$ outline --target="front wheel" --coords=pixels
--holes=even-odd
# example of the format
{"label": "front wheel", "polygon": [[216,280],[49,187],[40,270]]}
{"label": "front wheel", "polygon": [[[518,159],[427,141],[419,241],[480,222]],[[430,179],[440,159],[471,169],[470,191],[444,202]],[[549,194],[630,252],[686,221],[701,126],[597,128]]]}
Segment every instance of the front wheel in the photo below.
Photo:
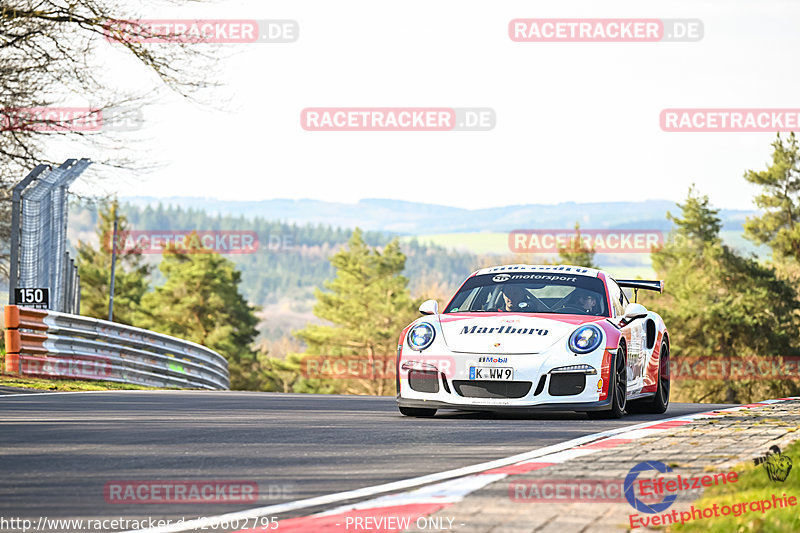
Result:
{"label": "front wheel", "polygon": [[405,416],[418,417],[433,417],[437,411],[436,409],[414,408],[399,406],[399,410],[401,414]]}
{"label": "front wheel", "polygon": [[617,419],[621,418],[625,414],[627,395],[627,375],[626,352],[625,344],[621,342],[616,354],[613,358],[612,365],[611,382],[609,385],[609,392],[612,396],[611,409],[604,411],[592,411],[586,413],[592,419],[606,419],[610,418]]}

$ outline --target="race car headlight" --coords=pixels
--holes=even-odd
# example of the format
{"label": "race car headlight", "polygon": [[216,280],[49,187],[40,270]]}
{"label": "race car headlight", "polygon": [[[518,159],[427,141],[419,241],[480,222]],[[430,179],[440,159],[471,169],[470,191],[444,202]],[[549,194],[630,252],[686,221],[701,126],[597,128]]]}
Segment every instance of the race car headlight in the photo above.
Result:
{"label": "race car headlight", "polygon": [[407,340],[409,347],[415,350],[420,351],[425,349],[431,345],[435,336],[434,328],[429,324],[424,322],[412,327],[407,336]]}
{"label": "race car headlight", "polygon": [[574,331],[569,340],[569,348],[574,352],[578,354],[585,354],[594,351],[601,344],[603,336],[601,331],[596,325],[584,325]]}

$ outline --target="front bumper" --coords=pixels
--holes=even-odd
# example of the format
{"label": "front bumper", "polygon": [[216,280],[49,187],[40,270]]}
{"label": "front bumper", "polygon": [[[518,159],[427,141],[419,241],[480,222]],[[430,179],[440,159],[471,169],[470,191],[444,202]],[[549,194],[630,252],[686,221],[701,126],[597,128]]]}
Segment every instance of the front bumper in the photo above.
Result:
{"label": "front bumper", "polygon": [[[398,366],[398,406],[405,407],[475,411],[600,411],[610,409],[611,401],[607,393],[611,355],[607,349],[599,348],[595,353],[579,356],[560,350],[539,354],[511,354],[499,356],[500,362],[487,363],[481,354],[451,353],[441,357],[446,363],[446,369],[438,362],[427,358],[427,364],[420,362],[418,367],[408,362],[424,356],[420,354],[402,353]],[[474,366],[505,368],[513,368],[513,381],[471,380],[470,368]],[[564,368],[573,368],[577,366],[586,367],[588,372],[564,372]]]}

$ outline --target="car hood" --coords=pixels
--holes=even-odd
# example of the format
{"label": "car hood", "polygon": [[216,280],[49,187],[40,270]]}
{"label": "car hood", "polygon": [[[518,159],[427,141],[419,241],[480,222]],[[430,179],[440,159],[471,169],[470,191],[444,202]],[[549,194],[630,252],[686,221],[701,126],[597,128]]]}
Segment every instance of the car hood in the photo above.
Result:
{"label": "car hood", "polygon": [[440,315],[442,334],[447,347],[454,352],[469,353],[506,354],[539,353],[545,351],[568,335],[580,324],[597,320],[601,317],[593,317],[570,315],[561,315],[557,318],[544,317],[540,315],[501,313],[488,315],[482,314],[465,313],[451,316]]}

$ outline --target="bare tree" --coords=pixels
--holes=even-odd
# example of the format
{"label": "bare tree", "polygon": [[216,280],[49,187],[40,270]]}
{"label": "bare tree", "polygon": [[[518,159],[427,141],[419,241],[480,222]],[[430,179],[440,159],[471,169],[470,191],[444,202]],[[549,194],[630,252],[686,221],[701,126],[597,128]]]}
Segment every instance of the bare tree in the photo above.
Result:
{"label": "bare tree", "polygon": [[[170,90],[186,98],[195,98],[198,90],[216,84],[209,75],[212,64],[218,60],[218,48],[177,33],[157,33],[134,13],[125,0],[0,0],[0,244],[8,242],[10,227],[10,187],[38,163],[56,163],[49,160],[45,148],[54,136],[73,142],[90,144],[112,149],[102,151],[110,155],[98,162],[115,167],[130,167],[133,162],[123,148],[129,145],[130,137],[114,130],[91,131],[73,127],[76,119],[90,121],[113,109],[117,120],[136,116],[142,105],[152,101],[160,90]],[[67,105],[77,100],[91,103],[84,109],[85,117],[49,116],[33,111]],[[103,67],[110,57],[116,63],[124,63],[130,74],[140,87],[123,86]],[[162,4],[182,5],[194,3],[189,0],[162,0]],[[4,269],[6,244],[0,247],[0,271]]]}

